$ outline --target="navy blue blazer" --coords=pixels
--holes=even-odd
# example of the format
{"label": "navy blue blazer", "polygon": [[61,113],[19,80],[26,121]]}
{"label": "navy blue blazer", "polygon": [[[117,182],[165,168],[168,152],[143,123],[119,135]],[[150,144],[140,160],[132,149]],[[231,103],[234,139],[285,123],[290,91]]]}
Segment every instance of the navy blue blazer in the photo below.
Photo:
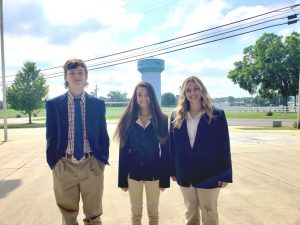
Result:
{"label": "navy blue blazer", "polygon": [[[67,93],[64,94],[49,100],[46,103],[46,137],[47,141],[46,154],[48,164],[52,170],[54,166],[64,155],[68,144],[68,109],[67,100],[68,98]],[[87,138],[92,152],[95,158],[104,163],[108,165],[109,153],[109,137],[107,132],[107,128],[105,116],[105,106],[104,101],[94,97],[86,93],[86,114],[85,112]]]}
{"label": "navy blue blazer", "polygon": [[229,135],[227,121],[223,110],[215,109],[213,111],[213,118],[209,123],[209,118],[205,114],[200,120],[197,128],[197,132],[193,148],[191,147],[188,135],[186,119],[184,120],[180,128],[175,128],[172,122],[174,119],[174,112],[171,118],[170,129],[170,148],[172,164],[171,176],[176,176],[177,183],[182,186],[188,187],[191,185],[195,187],[210,188],[218,187],[217,186],[218,181],[228,182],[228,183],[232,182],[232,170]]}
{"label": "navy blue blazer", "polygon": [[[149,124],[145,129],[136,123],[134,123],[129,133],[128,138],[125,145],[121,148],[119,154],[119,165],[118,182],[118,186],[122,188],[127,188],[128,184],[127,177],[139,181],[143,180],[146,181],[150,181],[159,180],[159,186],[162,188],[168,188],[170,185],[170,164],[169,145],[167,140],[164,144],[160,144],[152,123]],[[166,117],[163,122],[162,126],[168,127],[168,118]]]}

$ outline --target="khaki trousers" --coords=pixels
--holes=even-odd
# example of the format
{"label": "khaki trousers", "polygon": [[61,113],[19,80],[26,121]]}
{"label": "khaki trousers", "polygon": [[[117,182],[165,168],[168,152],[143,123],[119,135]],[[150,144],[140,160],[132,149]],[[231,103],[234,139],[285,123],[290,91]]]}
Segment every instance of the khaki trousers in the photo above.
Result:
{"label": "khaki trousers", "polygon": [[92,156],[87,159],[83,162],[75,164],[69,159],[63,158],[59,161],[58,161],[53,170],[53,182],[55,198],[62,215],[62,225],[78,225],[77,217],[79,210],[80,193],[83,204],[83,211],[85,215],[84,224],[87,225],[100,225],[102,224],[100,216],[102,215],[102,203],[103,189],[104,171],[105,165]]}
{"label": "khaki trousers", "polygon": [[187,187],[179,186],[182,193],[186,207],[186,211],[185,215],[186,221],[186,225],[200,225],[200,217],[199,208],[200,208],[202,220],[203,225],[217,225],[219,224],[218,220],[217,203],[220,188],[209,189],[195,188],[191,186]]}
{"label": "khaki trousers", "polygon": [[141,225],[142,214],[143,208],[143,187],[145,186],[146,193],[147,209],[149,221],[149,225],[158,225],[159,217],[158,209],[160,192],[159,184],[159,180],[153,181],[138,181],[128,178],[128,189],[130,198],[131,206],[132,218],[131,216],[132,221],[132,225]]}

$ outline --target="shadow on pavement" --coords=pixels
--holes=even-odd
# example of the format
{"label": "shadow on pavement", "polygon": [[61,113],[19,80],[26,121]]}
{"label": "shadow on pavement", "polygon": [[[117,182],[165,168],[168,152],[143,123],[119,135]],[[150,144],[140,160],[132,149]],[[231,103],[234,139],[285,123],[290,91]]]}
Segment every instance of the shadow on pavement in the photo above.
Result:
{"label": "shadow on pavement", "polygon": [[6,197],[9,192],[15,189],[21,185],[21,180],[19,179],[15,179],[13,180],[1,180],[0,183],[0,198],[2,198]]}

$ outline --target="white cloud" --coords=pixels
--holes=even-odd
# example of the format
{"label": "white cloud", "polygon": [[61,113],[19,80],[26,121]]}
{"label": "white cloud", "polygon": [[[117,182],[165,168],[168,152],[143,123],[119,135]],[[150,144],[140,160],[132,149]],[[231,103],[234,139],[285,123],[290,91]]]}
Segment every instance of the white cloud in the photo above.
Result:
{"label": "white cloud", "polygon": [[[274,9],[274,7],[286,5],[283,0],[268,7],[262,5],[252,6],[247,6],[239,1],[230,1],[231,6],[226,0],[192,0],[178,1],[173,13],[161,15],[159,19],[136,12],[132,3],[131,13],[126,12],[125,1],[121,0],[104,1],[88,0],[84,2],[77,0],[53,0],[49,1],[31,0],[21,0],[17,3],[21,5],[33,2],[43,7],[44,16],[42,21],[44,26],[38,35],[29,33],[7,37],[5,41],[7,74],[15,73],[22,68],[23,63],[27,60],[36,61],[38,66],[42,68],[63,65],[66,59],[70,57],[78,57],[86,60],[154,43],[231,22]],[[258,39],[255,33],[227,41],[228,45],[237,46],[243,46],[232,50],[228,48],[229,52],[218,51],[207,54],[210,49],[201,45],[201,50],[193,48],[172,54],[158,56],[166,61],[166,67],[162,74],[162,93],[167,92],[178,93],[178,88],[186,77],[192,74],[201,77],[213,97],[227,96],[229,95],[238,96],[246,94],[237,85],[233,85],[226,75],[233,66],[233,62],[241,60],[243,47],[252,44]],[[118,90],[125,92],[130,96],[136,83],[140,81],[140,74],[137,70],[136,62],[97,70],[89,72],[89,82],[88,93],[98,85],[98,95],[106,96],[109,91]],[[50,85],[50,96],[53,97],[65,91],[63,84],[63,76],[46,80]],[[300,31],[299,24],[294,24],[277,32],[281,35],[287,35],[293,31]],[[90,63],[100,63],[107,60],[118,59],[121,55],[95,61]],[[142,30],[145,23],[149,29]],[[62,72],[62,67],[54,71]],[[240,6],[233,8],[233,3]],[[131,55],[136,53],[127,53],[127,57]],[[154,25],[153,20],[159,21]],[[145,52],[145,48],[138,52]]]}
{"label": "white cloud", "polygon": [[217,0],[207,1],[202,0],[194,7],[192,11],[188,12],[184,12],[186,16],[182,22],[182,28],[178,31],[178,36],[195,32],[209,28],[218,25],[220,20],[222,20],[223,16],[222,12],[227,6],[226,2],[221,0]]}
{"label": "white cloud", "polygon": [[[249,7],[251,6],[245,7],[247,6],[243,6],[232,10],[228,13],[225,16],[222,20],[222,24],[226,24],[230,23],[244,19],[255,16],[259,14],[265,13],[269,11],[269,9],[265,7],[261,6],[257,6]],[[244,23],[248,23],[250,21],[248,21]],[[260,19],[259,17],[258,19]]]}
{"label": "white cloud", "polygon": [[88,0],[84,2],[77,0],[66,0],[62,1],[58,0],[53,0],[49,1],[43,1],[44,6],[47,10],[46,9],[47,16],[53,24],[76,24],[80,22],[85,19],[92,17],[97,18],[101,22],[105,24],[110,24],[112,20],[112,16],[113,16],[112,12],[119,13],[122,9],[123,1],[119,0],[114,0],[102,2],[95,0]]}
{"label": "white cloud", "polygon": [[59,0],[53,0],[49,1],[43,1],[47,10],[47,15],[53,25],[76,25],[82,21],[90,19],[94,19],[98,21],[104,28],[108,28],[112,31],[109,32],[119,32],[123,30],[135,30],[141,19],[141,15],[134,13],[129,14],[125,12],[124,8],[124,1],[120,0],[116,0],[106,1],[99,2],[98,0],[88,0],[83,3],[82,1],[78,0],[67,0],[63,1]]}
{"label": "white cloud", "polygon": [[159,30],[164,31],[166,29],[170,29],[175,28],[179,25],[181,21],[184,16],[185,13],[183,8],[179,7],[174,11],[174,15],[173,13],[164,24],[162,24],[158,30],[159,32]]}
{"label": "white cloud", "polygon": [[[200,78],[206,87],[209,93],[212,98],[231,96],[236,96],[243,97],[250,96],[250,95],[247,91],[240,89],[238,85],[233,84],[225,75],[223,76],[208,76],[200,74],[193,74]],[[189,74],[184,74],[171,73],[163,72],[162,77],[162,93],[170,92],[176,95],[180,95],[180,87],[182,84],[185,78],[186,78],[191,75]],[[170,81],[172,81],[171,85]]]}

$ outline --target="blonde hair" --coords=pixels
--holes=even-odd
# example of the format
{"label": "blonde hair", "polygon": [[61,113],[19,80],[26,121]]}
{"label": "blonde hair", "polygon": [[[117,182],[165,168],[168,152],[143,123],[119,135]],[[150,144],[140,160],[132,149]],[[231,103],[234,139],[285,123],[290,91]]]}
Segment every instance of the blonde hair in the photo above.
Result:
{"label": "blonde hair", "polygon": [[179,128],[181,127],[182,123],[186,116],[186,114],[190,109],[190,104],[186,97],[185,93],[186,87],[189,82],[193,82],[200,88],[201,98],[201,111],[208,116],[210,122],[213,117],[213,102],[208,93],[207,90],[202,82],[198,77],[194,76],[189,76],[191,77],[186,78],[183,83],[181,87],[180,95],[177,106],[175,109],[175,114],[174,121],[171,121],[174,123],[174,127]]}

